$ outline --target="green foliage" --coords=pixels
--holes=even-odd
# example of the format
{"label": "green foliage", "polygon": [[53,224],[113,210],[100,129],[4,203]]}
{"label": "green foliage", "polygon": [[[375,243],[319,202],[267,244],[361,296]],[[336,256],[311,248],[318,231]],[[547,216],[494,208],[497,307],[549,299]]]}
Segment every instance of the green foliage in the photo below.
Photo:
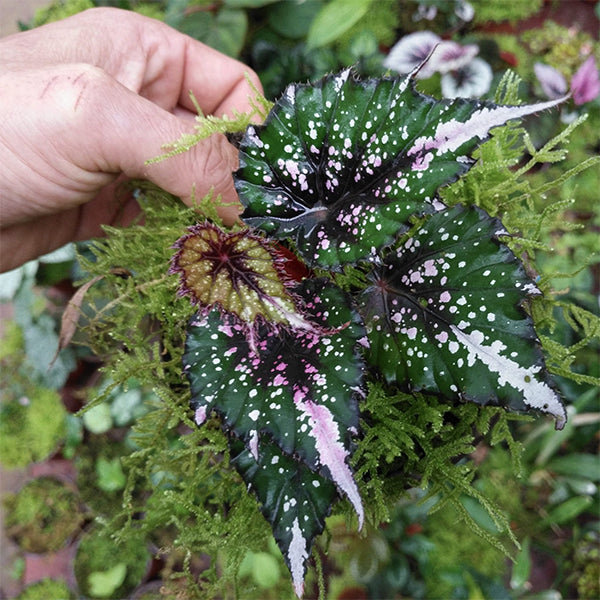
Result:
{"label": "green foliage", "polygon": [[65,581],[54,579],[44,579],[26,587],[18,596],[16,600],[67,600],[71,599],[73,595]]}
{"label": "green foliage", "polygon": [[20,383],[13,381],[10,388],[5,388],[7,393],[0,407],[0,463],[7,468],[18,468],[47,458],[58,446],[65,434],[65,420],[66,412],[58,392],[24,381]]}
{"label": "green foliage", "polygon": [[504,0],[468,0],[475,10],[474,21],[477,24],[483,24],[491,22],[497,22],[508,21],[513,23],[524,19],[538,12],[542,6],[544,0],[531,0],[527,2],[519,2],[509,3]]}
{"label": "green foliage", "polygon": [[78,529],[83,519],[83,515],[79,509],[79,499],[75,493],[58,480],[47,477],[41,477],[28,482],[18,493],[7,495],[2,502],[7,515],[5,524],[8,535],[14,538],[23,550],[37,553],[59,550]]}
{"label": "green foliage", "polygon": [[[133,452],[127,452],[121,462],[127,478],[122,505],[110,509],[109,530],[123,540],[139,529],[143,537],[160,536],[164,547],[190,557],[203,551],[215,559],[197,582],[187,586],[192,597],[210,597],[236,588],[239,568],[247,552],[264,552],[270,529],[259,513],[256,503],[230,465],[227,442],[216,420],[211,419],[199,430],[192,421],[189,389],[181,374],[184,332],[194,307],[176,295],[177,277],[166,273],[175,242],[189,226],[205,218],[198,206],[215,213],[206,200],[191,208],[183,207],[176,199],[146,184],[140,184],[137,194],[144,213],[144,225],[134,225],[125,229],[108,228],[108,238],[91,246],[93,259],[80,259],[88,274],[104,276],[88,291],[85,330],[93,350],[108,361],[105,368],[115,385],[124,384],[134,374],[142,387],[152,388],[156,396],[145,399],[146,411],[132,426]],[[374,382],[361,406],[361,436],[353,462],[369,523],[377,524],[391,520],[390,506],[411,487],[424,487],[442,510],[447,506],[470,525],[469,529],[504,554],[516,543],[501,509],[505,499],[490,501],[487,491],[478,490],[475,466],[465,459],[481,438],[494,445],[506,442],[513,456],[512,469],[518,468],[521,446],[512,438],[510,421],[522,419],[497,408],[465,404],[451,405],[431,395],[392,393]],[[528,143],[520,128],[510,125],[497,129],[493,138],[479,149],[481,160],[465,177],[444,190],[446,202],[476,204],[507,219],[513,237],[506,240],[532,266],[533,260],[547,252],[545,241],[562,223],[563,203],[536,216],[536,201],[541,202],[544,191],[534,190],[523,179],[529,168],[514,169]],[[551,357],[559,355],[562,347],[549,336],[557,301],[548,293],[536,303],[543,308],[532,313],[547,330]],[[565,156],[553,143],[533,155],[532,163]],[[337,278],[346,286],[365,285],[361,275],[348,270]],[[517,81],[507,82],[502,100],[515,102]],[[226,131],[228,123],[200,118],[199,129],[214,126]],[[341,503],[335,510],[350,516],[349,504]],[[106,401],[107,391],[101,392],[91,405]],[[576,325],[593,334],[588,321]],[[568,314],[570,303],[563,302],[562,310]],[[134,520],[133,515],[142,513],[144,519]]]}
{"label": "green foliage", "polygon": [[307,39],[307,45],[310,50],[330,43],[337,39],[363,18],[368,12],[374,0],[332,0],[324,5],[316,15],[308,32]]}

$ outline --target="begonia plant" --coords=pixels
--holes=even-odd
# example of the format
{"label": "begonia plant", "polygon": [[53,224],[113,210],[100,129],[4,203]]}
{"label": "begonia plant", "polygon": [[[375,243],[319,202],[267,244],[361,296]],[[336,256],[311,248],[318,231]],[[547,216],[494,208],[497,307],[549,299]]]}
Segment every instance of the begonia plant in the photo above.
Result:
{"label": "begonia plant", "polygon": [[[336,498],[345,497],[355,509],[359,529],[364,521],[363,502],[352,470],[352,456],[360,430],[360,407],[369,383],[380,382],[392,390],[432,393],[456,403],[496,404],[517,411],[535,410],[554,416],[557,428],[564,426],[566,411],[545,366],[543,353],[526,304],[540,292],[527,270],[505,243],[509,234],[499,220],[474,207],[444,205],[437,190],[467,173],[474,163],[473,154],[495,127],[556,105],[560,99],[534,105],[499,105],[472,99],[436,100],[415,91],[414,79],[420,65],[406,76],[360,80],[348,69],[310,85],[292,84],[275,104],[263,125],[248,125],[240,145],[240,166],[234,177],[244,211],[244,227],[227,232],[208,222],[191,226],[176,244],[170,272],[180,276],[179,295],[188,295],[197,310],[189,323],[183,360],[196,424],[201,427],[214,411],[230,439],[231,460],[259,501],[289,568],[297,595],[302,596],[307,559]],[[280,248],[283,243],[306,267],[308,275],[294,279]],[[340,287],[336,279],[352,268],[365,284]]]}

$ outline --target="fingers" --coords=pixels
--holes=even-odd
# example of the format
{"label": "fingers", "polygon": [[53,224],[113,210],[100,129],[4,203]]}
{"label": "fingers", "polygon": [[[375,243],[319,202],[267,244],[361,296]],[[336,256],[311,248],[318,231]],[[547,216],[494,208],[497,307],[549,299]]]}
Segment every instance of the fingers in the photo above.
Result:
{"label": "fingers", "polygon": [[[167,191],[189,202],[193,196],[200,199],[210,192],[221,196],[224,203],[236,203],[238,199],[231,174],[238,167],[238,153],[222,135],[215,135],[201,141],[188,151],[159,162],[148,164],[149,160],[156,158],[165,152],[165,144],[178,140],[182,134],[193,132],[189,119],[169,113],[150,101],[133,93],[101,73],[94,71],[81,78],[82,93],[77,96],[77,111],[80,115],[81,128],[86,127],[90,132],[85,141],[85,147],[74,151],[70,157],[75,161],[84,151],[89,162],[79,163],[83,169],[107,172],[121,172],[132,178],[146,178]],[[223,215],[230,223],[238,210],[223,211]],[[82,81],[89,78],[89,82]]]}
{"label": "fingers", "polygon": [[244,112],[250,108],[248,98],[254,95],[246,80],[247,76],[258,90],[262,89],[258,77],[249,67],[177,31],[161,22],[130,11],[111,8],[93,8],[66,19],[0,41],[0,63],[58,64],[85,63],[99,67],[126,87],[172,112],[177,105],[196,112],[188,94],[193,93],[205,113],[221,115],[231,113],[232,109]]}
{"label": "fingers", "polygon": [[[102,70],[85,64],[56,66],[52,69],[40,69],[2,79],[8,93],[0,101],[7,125],[0,133],[0,158],[6,167],[0,174],[0,184],[4,191],[0,200],[2,207],[2,226],[8,226],[22,220],[68,209],[89,200],[121,172],[132,178],[147,178],[165,190],[188,201],[193,196],[199,199],[212,191],[228,203],[237,202],[231,172],[237,168],[237,152],[223,136],[211,136],[187,152],[155,164],[146,162],[165,153],[164,145],[194,131],[188,118],[180,118],[126,88]],[[238,211],[231,209],[222,214],[231,223]]]}

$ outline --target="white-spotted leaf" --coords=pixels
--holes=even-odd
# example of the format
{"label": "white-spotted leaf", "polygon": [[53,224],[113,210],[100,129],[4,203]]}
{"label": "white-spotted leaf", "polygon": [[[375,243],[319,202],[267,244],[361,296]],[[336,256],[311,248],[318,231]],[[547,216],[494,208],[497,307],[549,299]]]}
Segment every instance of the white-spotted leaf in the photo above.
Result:
{"label": "white-spotted leaf", "polygon": [[291,574],[296,594],[301,597],[303,592],[307,561],[310,556],[314,538],[324,530],[325,519],[330,513],[332,505],[337,496],[336,489],[331,481],[308,468],[303,462],[298,461],[281,451],[277,445],[263,438],[260,444],[257,458],[237,440],[232,441],[232,462],[250,488],[256,495],[260,503],[262,513],[271,525],[274,537],[283,555]]}
{"label": "white-spotted leaf", "polygon": [[235,174],[236,187],[245,210],[242,217],[248,225],[259,227],[275,238],[293,238],[300,254],[308,264],[331,269],[370,258],[406,229],[410,216],[434,213],[444,207],[436,199],[437,190],[467,172],[474,162],[470,155],[487,137],[491,128],[555,105],[559,100],[534,105],[504,106],[472,99],[436,100],[414,90],[412,76],[381,79],[356,80],[349,69],[338,74],[328,76],[313,85],[294,84],[288,87],[268,116],[264,125],[249,126],[240,146],[240,167]]}
{"label": "white-spotted leaf", "polygon": [[516,410],[534,409],[554,415],[559,429],[566,420],[565,409],[546,372],[542,352],[531,319],[523,310],[523,302],[539,291],[521,264],[507,246],[498,241],[497,236],[506,234],[500,222],[479,209],[458,207],[434,215],[406,242],[388,254],[374,271],[372,284],[361,294],[360,301],[370,343],[369,361],[378,367],[388,381],[413,390],[423,390],[483,404],[500,404]]}
{"label": "white-spotted leaf", "polygon": [[306,280],[293,290],[301,302],[305,320],[314,324],[312,329],[260,323],[251,331],[233,315],[220,313],[216,308],[207,314],[195,317],[189,325],[184,360],[184,368],[190,382],[196,423],[200,426],[212,409],[222,416],[224,427],[242,439],[256,460],[260,460],[260,439],[267,434],[287,455],[297,457],[315,471],[330,479],[350,501],[358,514],[359,524],[364,520],[362,503],[349,463],[353,434],[357,434],[358,422],[357,398],[362,385],[363,365],[358,346],[365,333],[359,317],[350,307],[348,299],[342,291],[324,280]]}

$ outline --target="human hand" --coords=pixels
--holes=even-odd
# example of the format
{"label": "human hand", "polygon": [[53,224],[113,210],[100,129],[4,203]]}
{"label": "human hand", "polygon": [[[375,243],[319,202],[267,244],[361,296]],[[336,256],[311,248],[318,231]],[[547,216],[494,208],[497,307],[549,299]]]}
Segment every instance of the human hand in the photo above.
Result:
{"label": "human hand", "polygon": [[[0,39],[0,272],[12,268],[71,241],[85,239],[102,234],[101,224],[127,223],[138,211],[134,199],[119,202],[115,189],[123,178],[145,178],[189,203],[195,185],[195,196],[201,198],[212,189],[227,202],[237,201],[231,173],[237,166],[237,152],[223,136],[211,136],[184,154],[148,166],[144,162],[163,153],[163,145],[192,130],[194,108],[188,94],[191,90],[205,114],[224,115],[234,108],[241,112],[250,109],[248,98],[253,94],[246,80],[246,73],[260,90],[258,77],[246,66],[157,21],[129,11],[99,7],[39,28]],[[233,223],[239,211],[235,206],[219,212],[226,222]]]}

